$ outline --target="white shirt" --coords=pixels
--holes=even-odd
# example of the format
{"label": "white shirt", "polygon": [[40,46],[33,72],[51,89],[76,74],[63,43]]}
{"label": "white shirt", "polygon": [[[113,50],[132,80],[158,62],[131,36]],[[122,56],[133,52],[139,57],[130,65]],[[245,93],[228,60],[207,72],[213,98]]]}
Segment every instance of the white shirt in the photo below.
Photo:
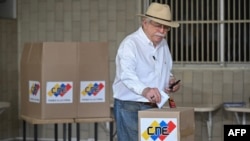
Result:
{"label": "white shirt", "polygon": [[172,64],[172,59],[167,42],[164,38],[155,48],[152,42],[148,39],[141,26],[137,31],[127,36],[121,43],[118,49],[116,59],[116,74],[115,79],[113,85],[113,97],[120,100],[134,101],[143,102],[149,102],[142,94],[143,90],[147,87],[156,88],[163,91],[168,86],[169,78],[171,74]]}

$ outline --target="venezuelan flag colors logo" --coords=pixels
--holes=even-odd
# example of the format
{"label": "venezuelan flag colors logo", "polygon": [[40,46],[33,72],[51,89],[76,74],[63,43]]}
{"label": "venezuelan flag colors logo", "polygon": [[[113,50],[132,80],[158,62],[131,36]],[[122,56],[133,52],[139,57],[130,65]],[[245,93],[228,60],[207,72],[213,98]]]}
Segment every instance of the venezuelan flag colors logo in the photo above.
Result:
{"label": "venezuelan flag colors logo", "polygon": [[40,82],[38,81],[29,81],[29,101],[31,102],[40,103]]}
{"label": "venezuelan flag colors logo", "polygon": [[40,84],[36,83],[32,83],[31,85],[30,94],[36,96],[34,95],[38,95],[38,93],[40,90]]}
{"label": "venezuelan flag colors logo", "polygon": [[91,95],[95,96],[104,88],[104,84],[102,83],[98,83],[94,82],[96,83],[89,83],[87,87],[82,91],[82,95],[87,96],[85,95],[91,96]]}
{"label": "venezuelan flag colors logo", "polygon": [[80,93],[81,91],[80,96],[80,102],[83,103],[100,102],[105,102],[105,81],[82,81],[81,84]]}
{"label": "venezuelan flag colors logo", "polygon": [[72,103],[73,101],[73,82],[47,82],[46,87],[46,91],[47,93],[46,98],[46,102],[49,103]]}
{"label": "venezuelan flag colors logo", "polygon": [[143,141],[177,141],[178,137],[177,139],[177,119],[173,118],[169,119],[155,118],[141,118],[141,139]]}
{"label": "venezuelan flag colors logo", "polygon": [[62,97],[73,87],[69,84],[63,84],[65,83],[59,84],[58,83],[56,84],[55,85],[48,93],[49,96],[53,96],[54,94],[55,97],[60,96]]}

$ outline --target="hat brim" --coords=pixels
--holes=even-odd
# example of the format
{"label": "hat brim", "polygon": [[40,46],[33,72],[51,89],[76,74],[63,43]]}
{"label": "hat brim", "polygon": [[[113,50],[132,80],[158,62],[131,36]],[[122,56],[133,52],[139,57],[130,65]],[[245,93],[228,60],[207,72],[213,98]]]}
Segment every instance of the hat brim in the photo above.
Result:
{"label": "hat brim", "polygon": [[179,23],[175,22],[171,21],[173,22],[170,22],[158,19],[151,17],[141,14],[137,14],[137,16],[144,17],[148,18],[154,21],[163,25],[169,26],[175,28],[179,27]]}

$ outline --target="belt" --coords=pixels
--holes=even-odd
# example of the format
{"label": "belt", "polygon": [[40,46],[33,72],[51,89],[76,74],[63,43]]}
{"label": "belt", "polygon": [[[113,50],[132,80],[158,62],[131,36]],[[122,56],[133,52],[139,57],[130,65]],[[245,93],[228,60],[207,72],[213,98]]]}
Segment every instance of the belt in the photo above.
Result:
{"label": "belt", "polygon": [[144,105],[152,106],[150,107],[156,108],[157,106],[157,104],[156,103],[146,102],[136,102]]}

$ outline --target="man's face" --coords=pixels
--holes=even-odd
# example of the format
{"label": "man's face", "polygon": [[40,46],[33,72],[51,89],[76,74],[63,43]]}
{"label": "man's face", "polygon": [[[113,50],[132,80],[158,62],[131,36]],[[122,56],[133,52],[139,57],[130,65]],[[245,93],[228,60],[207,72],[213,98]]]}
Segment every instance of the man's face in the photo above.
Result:
{"label": "man's face", "polygon": [[164,37],[165,39],[165,37],[167,33],[170,29],[170,27],[163,25],[159,23],[155,22],[151,20],[144,20],[143,23],[144,27],[144,31],[148,37],[153,43],[155,45],[159,44]]}

